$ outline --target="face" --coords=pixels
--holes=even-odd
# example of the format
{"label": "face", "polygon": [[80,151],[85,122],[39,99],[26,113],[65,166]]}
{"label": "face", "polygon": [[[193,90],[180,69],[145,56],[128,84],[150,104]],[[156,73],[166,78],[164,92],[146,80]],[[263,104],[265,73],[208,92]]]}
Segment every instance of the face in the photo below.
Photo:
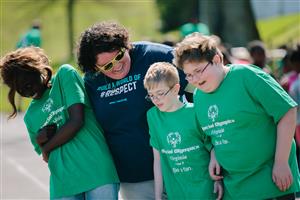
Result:
{"label": "face", "polygon": [[186,75],[186,78],[190,84],[194,85],[196,87],[206,93],[208,93],[212,92],[217,89],[223,78],[223,76],[221,76],[222,72],[222,67],[220,66],[216,63],[204,61],[202,62],[187,62],[183,63],[183,70]]}
{"label": "face", "polygon": [[175,106],[179,104],[176,104],[179,100],[178,101],[179,84],[177,84],[171,87],[164,83],[158,83],[156,86],[151,89],[148,90],[148,95],[145,97],[149,100],[152,101],[155,106],[158,107],[159,110],[162,111],[166,112],[174,110]]}
{"label": "face", "polygon": [[26,72],[22,71],[18,76],[16,82],[16,89],[19,94],[24,97],[35,99],[40,99],[47,88],[44,82],[45,82],[44,79],[40,73],[36,72]]}
{"label": "face", "polygon": [[101,53],[96,56],[96,66],[97,70],[98,70],[105,75],[113,79],[118,80],[124,78],[128,73],[129,72],[131,63],[130,58],[128,51],[129,50],[123,49],[119,50],[118,50],[111,52],[105,52]]}

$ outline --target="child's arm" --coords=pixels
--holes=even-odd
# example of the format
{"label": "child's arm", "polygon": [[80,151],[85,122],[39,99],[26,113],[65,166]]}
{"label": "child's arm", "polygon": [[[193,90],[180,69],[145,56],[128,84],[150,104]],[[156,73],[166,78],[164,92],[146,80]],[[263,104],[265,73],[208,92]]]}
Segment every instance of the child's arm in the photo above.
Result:
{"label": "child's arm", "polygon": [[293,182],[293,178],[291,172],[288,161],[290,153],[292,140],[293,139],[296,125],[296,121],[297,109],[295,106],[294,108],[292,108],[282,117],[278,123],[277,128],[277,140],[276,147],[275,158],[272,175],[273,180],[277,186],[281,191],[284,191],[288,189],[292,183]]}
{"label": "child's arm", "polygon": [[46,162],[48,161],[48,156],[51,151],[60,146],[66,143],[74,137],[83,125],[84,123],[84,105],[80,103],[76,103],[78,104],[74,104],[68,108],[69,119],[66,122],[58,131],[53,138],[46,143],[42,148],[43,157]]}
{"label": "child's arm", "polygon": [[221,175],[221,168],[215,157],[215,155],[214,148],[212,148],[210,156],[209,169],[208,168],[209,172],[209,173],[212,179],[216,181],[220,180],[224,177],[222,176]]}
{"label": "child's arm", "polygon": [[153,147],[154,161],[154,174],[155,192],[155,198],[156,200],[160,200],[162,199],[163,189],[163,183],[161,167],[160,159],[160,155],[158,151],[154,148]]}

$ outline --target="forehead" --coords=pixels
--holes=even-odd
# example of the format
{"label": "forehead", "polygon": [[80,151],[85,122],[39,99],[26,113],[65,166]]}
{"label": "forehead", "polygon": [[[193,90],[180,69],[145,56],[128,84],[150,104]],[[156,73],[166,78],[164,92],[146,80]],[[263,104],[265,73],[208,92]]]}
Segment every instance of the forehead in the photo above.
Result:
{"label": "forehead", "polygon": [[199,62],[195,61],[189,62],[184,62],[183,65],[183,70],[185,74],[190,73],[197,69],[202,68],[204,68],[207,63],[208,62],[204,60]]}
{"label": "forehead", "polygon": [[169,88],[168,84],[164,81],[161,81],[157,82],[152,82],[149,84],[149,88],[148,92],[152,92],[151,93],[155,92],[162,91]]}

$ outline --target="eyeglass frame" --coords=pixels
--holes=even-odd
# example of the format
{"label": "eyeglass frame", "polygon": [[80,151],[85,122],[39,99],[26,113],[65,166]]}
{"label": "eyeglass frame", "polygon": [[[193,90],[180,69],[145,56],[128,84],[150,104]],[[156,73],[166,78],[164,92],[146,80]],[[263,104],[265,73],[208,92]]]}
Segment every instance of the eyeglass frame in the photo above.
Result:
{"label": "eyeglass frame", "polygon": [[[101,71],[107,72],[111,71],[116,64],[121,60],[123,59],[126,51],[126,48],[121,48],[120,50],[114,58],[110,61],[104,65],[102,66],[98,66],[100,65],[96,64],[97,69],[99,69]],[[109,65],[111,65],[110,67],[106,67]],[[120,58],[117,57],[121,56],[120,57]]]}
{"label": "eyeglass frame", "polygon": [[207,68],[210,64],[212,64],[211,60],[210,62],[209,60],[208,62],[203,69],[199,69],[195,70],[193,74],[189,74],[189,78],[187,74],[185,77],[185,78],[188,82],[189,81],[193,80],[195,76],[202,75],[203,73]]}
{"label": "eyeglass frame", "polygon": [[162,94],[154,95],[150,96],[148,93],[145,97],[145,98],[147,101],[151,101],[151,103],[154,99],[159,100],[163,98],[173,89],[175,85],[171,87],[167,90],[167,91]]}

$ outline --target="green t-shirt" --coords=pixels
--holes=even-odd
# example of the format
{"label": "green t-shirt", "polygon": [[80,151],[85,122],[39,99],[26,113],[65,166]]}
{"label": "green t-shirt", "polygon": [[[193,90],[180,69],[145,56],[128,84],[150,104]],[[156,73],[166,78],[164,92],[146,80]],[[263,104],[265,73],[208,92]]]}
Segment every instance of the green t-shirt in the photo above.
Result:
{"label": "green t-shirt", "polygon": [[53,150],[50,154],[48,165],[50,172],[50,199],[73,195],[93,189],[102,185],[119,182],[114,165],[103,135],[101,127],[97,124],[85,91],[82,79],[73,67],[69,65],[63,65],[58,71],[55,77],[51,79],[52,88],[46,91],[40,99],[32,101],[26,113],[24,118],[32,144],[39,155],[41,151],[35,140],[39,129],[46,125],[54,123],[60,128],[68,119],[67,108],[74,104],[79,103],[84,104],[85,114],[85,121],[84,125],[73,139],[61,146]]}
{"label": "green t-shirt", "polygon": [[20,48],[32,46],[41,47],[41,34],[40,29],[35,28],[31,28],[26,34],[21,37],[16,46],[18,48]]}
{"label": "green t-shirt", "polygon": [[197,124],[193,104],[188,104],[174,112],[162,112],[156,107],[151,108],[147,113],[147,117],[149,126],[150,138],[150,143],[153,148],[157,149],[160,153],[162,173],[168,199],[214,199],[216,198],[213,192],[213,182],[210,178],[208,171],[208,166],[210,158],[210,154],[208,150],[211,146],[206,145],[207,138]]}
{"label": "green t-shirt", "polygon": [[289,161],[290,166],[293,176],[293,184],[287,191],[281,192],[272,181],[272,171],[276,146],[277,128],[277,123],[285,114],[288,110],[297,105],[271,76],[265,73],[260,69],[254,67],[242,65],[232,65],[228,73],[219,87],[213,93],[205,93],[197,89],[194,96],[195,109],[197,117],[205,134],[211,136],[215,151],[217,160],[224,169],[224,177],[225,195],[223,199],[264,199],[279,196],[297,191],[299,191],[299,175],[295,153],[296,147],[293,140]]}

